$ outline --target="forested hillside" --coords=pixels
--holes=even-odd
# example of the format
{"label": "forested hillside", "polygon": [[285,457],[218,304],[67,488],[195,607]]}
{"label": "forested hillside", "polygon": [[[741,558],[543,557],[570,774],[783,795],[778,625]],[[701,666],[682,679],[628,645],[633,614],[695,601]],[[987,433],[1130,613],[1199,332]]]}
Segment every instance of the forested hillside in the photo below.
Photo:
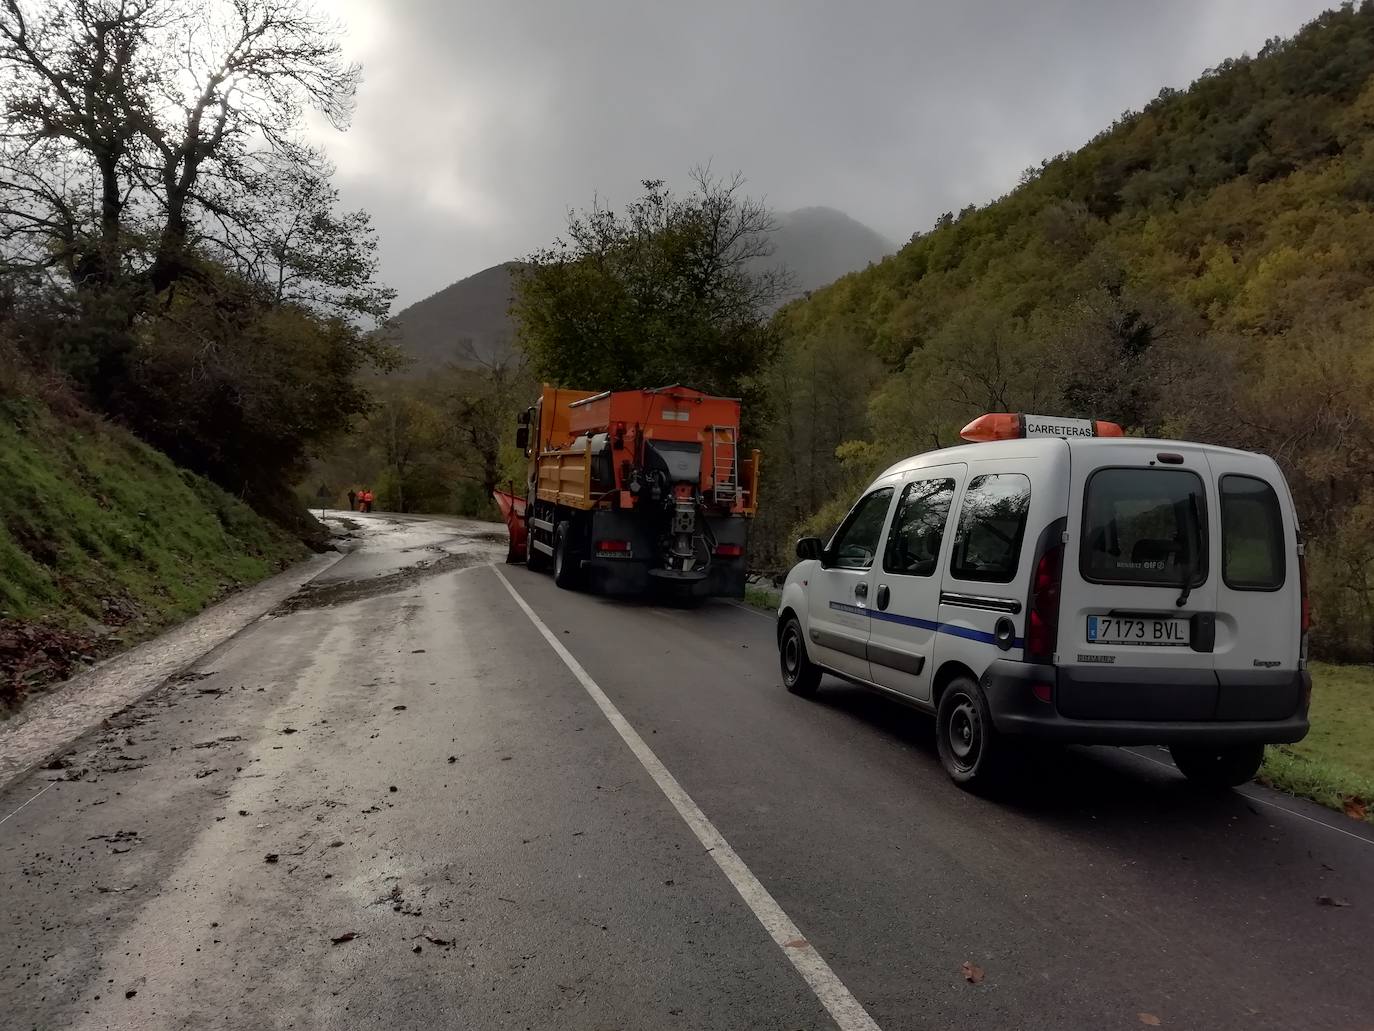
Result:
{"label": "forested hillside", "polygon": [[763,530],[780,564],[790,532],[808,520],[817,527],[835,522],[858,483],[898,456],[955,442],[958,426],[982,411],[1030,411],[1117,419],[1135,432],[1194,438],[1269,452],[1284,464],[1310,541],[1319,625],[1316,646],[1327,655],[1374,659],[1374,211],[1374,6],[1328,12],[1293,38],[1208,71],[1187,91],[1164,91],[1142,111],[1127,113],[1085,147],[1027,170],[1019,188],[989,206],[944,215],[892,257],[785,308],[778,317],[784,352],[769,374],[774,418],[768,441],[768,514]]}

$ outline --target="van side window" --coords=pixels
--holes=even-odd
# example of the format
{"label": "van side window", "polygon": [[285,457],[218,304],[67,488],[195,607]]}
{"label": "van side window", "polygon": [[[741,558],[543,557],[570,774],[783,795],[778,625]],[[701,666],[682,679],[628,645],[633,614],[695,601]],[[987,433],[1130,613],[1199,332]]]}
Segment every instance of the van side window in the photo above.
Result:
{"label": "van side window", "polygon": [[1223,475],[1220,481],[1222,534],[1222,571],[1225,584],[1235,590],[1273,591],[1283,587],[1286,571],[1283,523],[1278,498],[1272,486],[1261,479],[1242,475]]}
{"label": "van side window", "polygon": [[1188,571],[1195,587],[1207,579],[1205,490],[1197,473],[1181,469],[1109,468],[1093,471],[1085,488],[1083,533],[1080,548],[1080,573],[1087,582],[1177,587]]}
{"label": "van side window", "polygon": [[944,478],[919,481],[908,484],[901,495],[885,551],[883,567],[886,572],[906,575],[929,576],[935,572],[954,492],[955,480]]}
{"label": "van side window", "polygon": [[827,551],[830,566],[848,569],[869,569],[879,546],[881,533],[894,491],[893,487],[883,487],[869,494],[857,504],[833,537]]}
{"label": "van side window", "polygon": [[996,583],[1008,583],[1015,579],[1027,517],[1031,490],[1029,478],[1022,474],[984,474],[976,477],[970,482],[963,499],[951,564],[951,574],[957,579]]}

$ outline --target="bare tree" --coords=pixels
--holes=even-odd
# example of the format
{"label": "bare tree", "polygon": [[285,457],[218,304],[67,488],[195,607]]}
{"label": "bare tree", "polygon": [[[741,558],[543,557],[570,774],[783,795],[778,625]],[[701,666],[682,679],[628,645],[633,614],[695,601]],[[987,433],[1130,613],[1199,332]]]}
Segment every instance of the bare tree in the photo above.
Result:
{"label": "bare tree", "polygon": [[336,27],[307,0],[68,0],[0,0],[0,259],[9,268],[59,270],[78,290],[105,290],[122,285],[144,304],[196,270],[199,257],[209,256],[285,298],[351,316],[384,317],[392,295],[371,285],[375,264],[367,215],[334,216],[328,164],[300,136],[305,110],[312,107],[339,130],[348,123],[361,70],[342,60]]}

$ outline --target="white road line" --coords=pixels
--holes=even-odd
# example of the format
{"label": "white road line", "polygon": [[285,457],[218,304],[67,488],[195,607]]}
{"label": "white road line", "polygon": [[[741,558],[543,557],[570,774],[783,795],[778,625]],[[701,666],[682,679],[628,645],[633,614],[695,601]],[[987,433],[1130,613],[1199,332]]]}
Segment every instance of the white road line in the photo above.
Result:
{"label": "white road line", "polygon": [[[1247,799],[1278,810],[1323,828],[1354,839],[1366,845],[1374,846],[1374,839],[1369,838],[1330,824],[1248,792],[1238,789],[1238,793]],[[1164,768],[1177,771],[1175,766],[1131,750],[1125,749],[1130,754]]]}
{"label": "white road line", "polygon": [[496,566],[491,568],[543,637],[599,707],[605,717],[635,755],[778,946],[795,967],[842,1031],[881,1031],[877,1024],[809,942],[733,849],[582,666],[539,617]]}
{"label": "white road line", "polygon": [[17,814],[53,786],[56,781],[50,781],[33,796],[19,806],[14,810],[0,820],[1,825]]}
{"label": "white road line", "polygon": [[774,613],[770,612],[764,611],[756,607],[734,601],[729,599],[725,599],[726,603],[732,606],[755,615],[771,620],[776,618]]}

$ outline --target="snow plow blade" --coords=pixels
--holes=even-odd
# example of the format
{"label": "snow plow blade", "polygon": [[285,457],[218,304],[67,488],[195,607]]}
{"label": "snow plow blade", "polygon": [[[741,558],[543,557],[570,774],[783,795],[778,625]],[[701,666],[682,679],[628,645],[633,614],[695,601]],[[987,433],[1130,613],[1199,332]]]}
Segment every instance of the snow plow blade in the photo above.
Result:
{"label": "snow plow blade", "polygon": [[509,539],[507,562],[517,562],[524,559],[526,552],[526,499],[515,495],[507,491],[498,489],[493,492],[493,497],[497,504],[508,529]]}

